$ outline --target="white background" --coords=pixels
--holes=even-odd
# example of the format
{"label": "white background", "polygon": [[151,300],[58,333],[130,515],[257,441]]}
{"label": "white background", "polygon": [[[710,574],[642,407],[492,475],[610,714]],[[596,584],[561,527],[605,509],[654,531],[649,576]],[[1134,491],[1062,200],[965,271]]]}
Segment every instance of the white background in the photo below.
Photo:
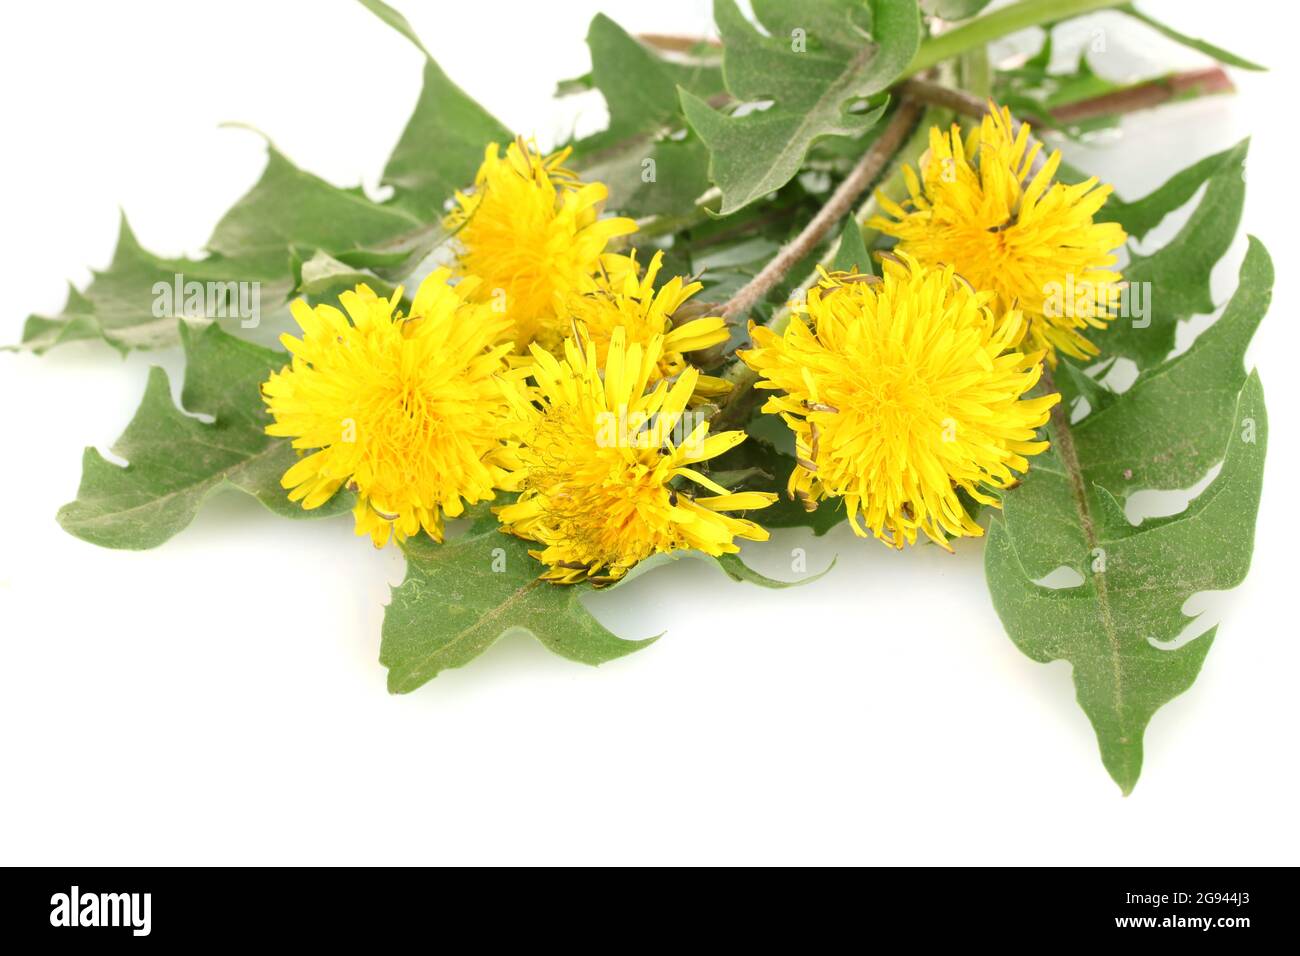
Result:
{"label": "white background", "polygon": [[[1253,133],[1245,226],[1269,245],[1282,281],[1250,355],[1265,381],[1273,427],[1253,572],[1240,590],[1207,605],[1224,622],[1198,682],[1152,720],[1141,783],[1126,800],[1105,774],[1064,662],[1042,667],[1022,656],[1005,637],[983,586],[980,541],[965,542],[954,557],[927,546],[900,555],[840,530],[821,540],[785,532],[749,560],[787,577],[790,548],[805,547],[814,569],[839,556],[829,576],[798,591],[773,592],[734,584],[695,561],[663,569],[591,604],[597,616],[626,637],[668,632],[654,648],[594,670],[566,662],[519,636],[408,696],[389,696],[377,657],[383,606],[402,573],[400,556],[353,537],[349,520],[282,522],[233,491],[213,499],[190,528],[156,551],[103,551],[61,532],[53,515],[76,491],[83,445],[108,448],[135,410],[151,363],[181,373],[174,351],[118,358],[101,345],[64,346],[45,357],[0,353],[2,545],[0,549],[0,862],[51,864],[286,863],[851,863],[1237,864],[1298,862],[1296,737],[1300,647],[1294,622],[1296,416],[1295,213],[1294,24],[1290,4],[1147,1],[1147,10],[1276,69],[1262,76],[1234,71],[1241,93],[1132,118],[1117,141],[1070,155],[1136,197],[1188,163]],[[0,180],[1,342],[16,342],[28,312],[56,313],[68,278],[81,285],[111,258],[120,205],[148,249],[196,255],[216,219],[258,177],[265,153],[255,134],[217,127],[233,119],[264,129],[295,162],[341,185],[374,184],[419,92],[421,58],[408,43],[354,3],[45,2],[5,6]],[[574,117],[549,99],[556,80],[586,70],[585,24],[601,8],[630,29],[699,34],[711,26],[703,1],[406,3],[405,12],[446,71],[510,127],[552,140]],[[1204,61],[1114,14],[1101,16],[1108,52],[1093,61],[1101,71]],[[1219,302],[1231,291],[1242,243],[1215,273]],[[597,96],[581,101],[583,128],[599,127],[604,110]]]}

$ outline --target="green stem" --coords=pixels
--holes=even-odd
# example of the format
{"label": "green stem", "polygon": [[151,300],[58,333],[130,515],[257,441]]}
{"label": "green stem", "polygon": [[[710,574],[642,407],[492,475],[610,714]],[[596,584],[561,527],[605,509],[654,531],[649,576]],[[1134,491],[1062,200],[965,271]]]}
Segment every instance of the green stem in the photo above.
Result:
{"label": "green stem", "polygon": [[926,39],[903,76],[914,75],[930,68],[941,62],[1014,32],[1036,26],[1040,26],[1099,10],[1123,5],[1127,0],[1022,0],[969,21],[951,30]]}
{"label": "green stem", "polygon": [[[909,139],[890,161],[885,173],[854,213],[854,218],[861,228],[864,243],[869,251],[873,249],[880,236],[878,231],[869,227],[866,222],[881,210],[876,196],[881,193],[898,202],[906,196],[906,186],[903,168],[909,165],[915,167],[920,166],[920,158],[929,145],[929,134],[932,126],[945,130],[954,117],[951,111],[930,106],[922,117]],[[768,326],[780,335],[787,327],[790,317],[788,305],[777,310]],[[790,298],[796,298],[806,293],[819,278],[819,274],[815,268],[796,289]],[[819,262],[821,266],[828,267],[838,253],[839,243],[837,239]]]}
{"label": "green stem", "polygon": [[992,71],[986,45],[981,45],[962,54],[959,63],[959,73],[962,87],[973,95],[987,99],[992,93]]}
{"label": "green stem", "polygon": [[[856,200],[875,182],[898,151],[908,142],[916,139],[915,128],[924,113],[920,105],[904,96],[882,132],[825,204],[794,240],[782,248],[780,252],[756,277],[735,293],[721,311],[727,319],[742,317],[776,285],[790,270],[816,247],[833,227],[847,214],[851,214]],[[761,401],[755,388],[760,376],[738,359],[724,374],[733,387],[712,417],[714,431],[743,426]],[[789,320],[789,310],[785,307],[774,318],[773,331],[783,332]],[[816,278],[816,271],[800,288],[807,289]],[[829,262],[834,254],[832,249],[822,261]]]}

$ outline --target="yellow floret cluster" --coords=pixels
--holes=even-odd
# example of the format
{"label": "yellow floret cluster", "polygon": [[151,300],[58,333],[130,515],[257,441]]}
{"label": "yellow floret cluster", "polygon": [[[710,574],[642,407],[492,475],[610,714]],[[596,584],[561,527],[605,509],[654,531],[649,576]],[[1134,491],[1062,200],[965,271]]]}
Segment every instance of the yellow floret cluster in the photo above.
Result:
{"label": "yellow floret cluster", "polygon": [[[262,385],[272,435],[287,437],[302,456],[282,477],[289,496],[310,510],[341,493],[353,494],[356,530],[379,546],[423,532],[441,542],[447,520],[489,501],[502,531],[530,542],[544,579],[560,584],[614,582],[651,555],[690,549],[719,557],[769,533],[748,516],[774,503],[777,494],[724,484],[718,459],[747,439],[745,430],[715,428],[709,419],[738,376],[712,377],[703,370],[723,361],[729,330],[720,310],[695,305],[701,282],[664,273],[662,250],[642,263],[633,249],[618,248],[637,228],[630,219],[601,215],[608,191],[567,169],[568,150],[545,155],[523,140],[488,145],[473,184],[455,195],[447,220],[455,262],[425,278],[409,301],[400,287],[383,296],[362,284],[333,303],[292,304],[301,335],[282,337],[292,360]],[[900,241],[878,275],[824,271],[782,327],[751,326],[752,347],[735,354],[769,396],[761,409],[787,426],[794,453],[781,477],[787,494],[806,508],[842,507],[854,532],[901,548],[923,538],[949,549],[952,539],[982,534],[971,506],[994,505],[1047,446],[1040,431],[1060,397],[1040,385],[1056,353],[1095,354],[1083,330],[1104,325],[1109,312],[1053,314],[1043,307],[1042,289],[1076,274],[1102,300],[1119,286],[1113,251],[1125,241],[1120,227],[1093,221],[1109,187],[1056,184],[1057,155],[1042,163],[1028,131],[996,108],[967,138],[935,129],[919,176],[908,169],[910,199],[898,204],[882,196],[883,215],[870,224]]]}

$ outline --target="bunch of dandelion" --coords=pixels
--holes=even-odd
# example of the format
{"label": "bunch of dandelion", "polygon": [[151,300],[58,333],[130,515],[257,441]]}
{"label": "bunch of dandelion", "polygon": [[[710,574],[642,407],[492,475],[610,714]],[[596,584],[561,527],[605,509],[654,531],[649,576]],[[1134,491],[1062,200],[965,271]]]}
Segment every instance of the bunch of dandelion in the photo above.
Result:
{"label": "bunch of dandelion", "polygon": [[558,349],[571,324],[563,305],[573,295],[588,288],[610,240],[636,231],[635,221],[625,218],[599,218],[608,190],[602,183],[583,183],[563,165],[570,149],[542,157],[533,143],[519,139],[508,145],[503,156],[497,143],[489,144],[471,191],[458,192],[446,225],[456,231],[458,274],[479,279],[478,298],[511,317],[516,350],[524,353],[533,341],[553,350]]}
{"label": "bunch of dandelion", "polygon": [[767,532],[754,523],[725,513],[769,506],[776,496],[757,492],[733,493],[693,467],[733,448],[746,438],[740,430],[709,435],[708,421],[686,410],[699,374],[689,367],[672,383],[660,376],[663,337],[655,334],[644,344],[628,344],[627,331],[620,326],[611,332],[604,363],[599,362],[595,343],[578,335],[566,341],[560,358],[534,345],[529,373],[533,386],[511,381],[518,463],[512,477],[521,494],[515,502],[496,511],[504,530],[542,545],[530,553],[548,566],[543,578],[565,584],[587,581],[598,584],[617,580],[640,561],[655,554],[692,548],[714,556],[739,551],[735,539],[766,540]]}
{"label": "bunch of dandelion", "polygon": [[762,377],[756,387],[780,391],[767,400],[762,411],[780,415],[795,434],[797,463],[788,481],[788,491],[811,509],[825,498],[843,498],[850,524],[859,536],[870,534],[896,547],[914,543],[919,533],[950,550],[948,538],[983,533],[964,507],[958,490],[987,505],[999,503],[989,491],[1008,488],[1028,466],[1027,457],[1048,447],[1035,437],[1059,395],[1024,398],[1041,377],[1043,352],[1019,352],[1024,320],[1018,311],[994,311],[998,301],[992,293],[974,291],[948,268],[928,269],[906,257],[885,263],[884,277],[824,273],[782,335],[765,328],[752,328],[755,348],[740,355]]}
{"label": "bunch of dandelion", "polygon": [[1099,351],[1080,330],[1104,327],[1113,317],[1121,288],[1114,252],[1126,242],[1126,232],[1116,223],[1093,222],[1112,189],[1093,178],[1073,186],[1053,181],[1061,160],[1059,150],[1041,163],[1041,144],[1032,140],[1028,123],[1014,129],[1009,111],[990,106],[990,111],[964,142],[957,125],[946,135],[937,127],[930,130],[930,146],[921,163],[920,179],[909,166],[904,169],[910,197],[900,205],[881,194],[876,197],[889,216],[874,216],[867,225],[900,240],[896,248],[929,267],[952,266],[977,288],[996,292],[1000,309],[1019,309],[1026,315],[1031,348],[1046,350],[1049,363],[1056,365],[1056,351],[1086,359]]}
{"label": "bunch of dandelion", "polygon": [[345,483],[356,492],[355,530],[382,547],[393,534],[401,541],[422,528],[440,542],[444,516],[459,516],[466,505],[491,499],[507,479],[512,456],[501,437],[508,406],[498,378],[509,344],[496,345],[508,331],[509,319],[485,306],[466,301],[477,289],[473,279],[448,286],[448,270],[437,270],[420,285],[409,316],[400,314],[401,289],[385,300],[363,284],[339,297],[345,313],[331,306],[293,302],[292,313],[304,333],[300,339],[286,334],[280,339],[293,356],[292,363],[263,384],[264,401],[275,420],[266,433],[291,438],[295,449],[313,450],[284,473],[282,484],[305,509],[320,507]]}
{"label": "bunch of dandelion", "polygon": [[[622,329],[628,343],[647,347],[656,336],[662,339],[662,348],[650,382],[680,376],[688,368],[684,353],[701,351],[726,342],[729,337],[725,319],[706,315],[682,319],[691,308],[686,302],[703,287],[699,282],[686,282],[682,277],[673,277],[656,291],[654,285],[662,266],[663,252],[656,252],[642,277],[634,249],[631,255],[606,254],[591,291],[569,298],[566,311],[580,324],[586,339],[595,346],[598,363],[604,364],[614,331]],[[696,398],[709,399],[725,394],[731,383],[716,377],[699,374],[694,392]]]}

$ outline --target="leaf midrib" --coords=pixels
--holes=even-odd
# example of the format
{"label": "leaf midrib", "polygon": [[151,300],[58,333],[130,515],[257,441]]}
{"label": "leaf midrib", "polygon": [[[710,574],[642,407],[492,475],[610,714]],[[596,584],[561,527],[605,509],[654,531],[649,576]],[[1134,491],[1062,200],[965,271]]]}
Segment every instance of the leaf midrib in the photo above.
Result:
{"label": "leaf midrib", "polygon": [[[501,616],[541,582],[541,578],[533,578],[522,585],[491,609],[457,632],[453,636],[433,650],[419,657],[416,663],[407,669],[407,677],[403,684],[408,690],[420,686],[428,680],[432,679],[445,668],[439,668],[433,665],[434,660],[456,646],[473,632],[482,629]],[[427,668],[433,666],[433,673],[428,677],[424,677]]]}
{"label": "leaf midrib", "polygon": [[[201,493],[212,492],[214,485],[230,480],[233,475],[277,450],[283,443],[279,441],[273,441],[264,448],[230,467],[221,469],[206,477],[200,478],[134,506],[101,512],[92,517],[80,518],[75,522],[78,527],[100,527],[113,521],[159,505],[180,496],[197,491]],[[73,504],[88,503],[79,497]],[[209,445],[220,450],[221,446]],[[122,470],[130,467],[130,461]]]}
{"label": "leaf midrib", "polygon": [[[1051,414],[1055,449],[1070,486],[1088,556],[1098,547],[1098,537],[1085,481],[1067,414],[1059,403],[1053,407]],[[1122,651],[1111,608],[1105,571],[1092,573],[1103,631],[1109,645],[1114,688],[1111,700],[1122,727],[1124,707],[1123,688]],[[1056,389],[1049,371],[1044,368],[1044,382],[1049,391]],[[1127,742],[1127,734],[1121,735],[1121,742]]]}

